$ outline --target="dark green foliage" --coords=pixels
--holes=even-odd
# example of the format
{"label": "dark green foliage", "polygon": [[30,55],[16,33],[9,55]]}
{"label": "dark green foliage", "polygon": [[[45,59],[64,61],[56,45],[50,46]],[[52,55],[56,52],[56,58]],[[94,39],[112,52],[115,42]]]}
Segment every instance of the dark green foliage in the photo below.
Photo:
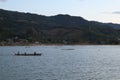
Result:
{"label": "dark green foliage", "polygon": [[[50,17],[34,14],[28,13],[24,13],[9,11],[4,10],[0,9],[0,41],[11,39],[14,40],[17,36],[17,40],[15,41],[19,41],[20,39],[24,39],[29,41],[30,42],[34,42],[38,41],[42,43],[53,43],[58,44],[56,43],[65,44],[103,44],[119,44],[120,32],[120,25],[116,24],[98,23],[100,22],[88,21],[86,20],[81,17],[77,17],[66,15],[62,15],[62,14],[54,16],[50,16]],[[114,25],[115,27],[115,28],[113,27]]]}

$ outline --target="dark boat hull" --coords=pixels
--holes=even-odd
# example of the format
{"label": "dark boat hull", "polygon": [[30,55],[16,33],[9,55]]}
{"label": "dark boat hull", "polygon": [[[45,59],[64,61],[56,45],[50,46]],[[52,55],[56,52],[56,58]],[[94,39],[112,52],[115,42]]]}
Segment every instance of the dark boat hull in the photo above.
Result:
{"label": "dark boat hull", "polygon": [[14,54],[17,56],[41,56],[41,53],[37,54]]}

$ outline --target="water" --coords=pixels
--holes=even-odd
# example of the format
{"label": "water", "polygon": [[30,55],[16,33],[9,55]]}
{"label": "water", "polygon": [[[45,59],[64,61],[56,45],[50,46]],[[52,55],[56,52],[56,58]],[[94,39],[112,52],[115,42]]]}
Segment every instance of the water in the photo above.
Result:
{"label": "water", "polygon": [[[95,45],[97,46],[28,46],[30,47],[24,46],[17,46],[9,47],[11,46],[4,47],[0,47],[0,80],[120,80],[120,46],[99,46]],[[18,51],[22,52],[20,53],[27,52],[34,52],[34,51],[43,53],[42,54],[42,56],[14,56],[14,53]]]}

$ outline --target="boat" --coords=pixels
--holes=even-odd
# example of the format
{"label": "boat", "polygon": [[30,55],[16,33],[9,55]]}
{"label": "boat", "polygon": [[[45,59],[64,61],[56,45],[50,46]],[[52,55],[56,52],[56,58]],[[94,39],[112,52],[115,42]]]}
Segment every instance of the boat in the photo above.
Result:
{"label": "boat", "polygon": [[19,52],[14,55],[19,56],[41,56],[43,54],[41,53],[35,53],[37,52],[31,53],[25,53],[27,52],[23,53],[19,53]]}
{"label": "boat", "polygon": [[71,48],[69,49],[61,49],[64,50],[75,50]]}

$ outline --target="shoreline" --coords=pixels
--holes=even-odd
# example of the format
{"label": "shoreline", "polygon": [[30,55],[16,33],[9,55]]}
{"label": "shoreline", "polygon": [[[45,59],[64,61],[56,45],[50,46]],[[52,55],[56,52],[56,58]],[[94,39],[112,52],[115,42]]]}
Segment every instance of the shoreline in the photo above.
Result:
{"label": "shoreline", "polygon": [[111,45],[116,46],[120,46],[120,44],[11,44],[9,45],[0,45],[1,46],[99,46],[97,45],[104,46],[108,46],[110,45],[113,46]]}

